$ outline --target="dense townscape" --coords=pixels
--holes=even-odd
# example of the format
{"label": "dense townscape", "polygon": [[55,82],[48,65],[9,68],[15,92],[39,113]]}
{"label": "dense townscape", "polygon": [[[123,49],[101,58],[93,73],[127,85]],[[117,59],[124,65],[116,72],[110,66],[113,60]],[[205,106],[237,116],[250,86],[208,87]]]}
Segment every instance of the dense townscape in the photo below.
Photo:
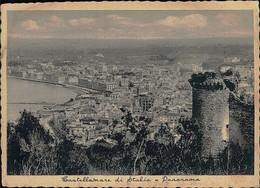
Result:
{"label": "dense townscape", "polygon": [[[247,52],[239,55],[239,51],[248,46],[218,46],[212,46],[183,47],[168,49],[168,52],[174,50],[175,56],[162,53],[149,55],[144,51],[137,52],[136,49],[128,49],[126,55],[122,54],[120,49],[111,50],[111,55],[103,49],[90,51],[85,54],[81,52],[72,52],[74,59],[66,58],[66,53],[62,56],[58,53],[48,52],[45,56],[23,55],[18,52],[9,54],[7,66],[7,76],[16,79],[43,83],[69,89],[77,93],[77,97],[68,99],[62,103],[55,103],[47,101],[38,101],[42,108],[36,111],[25,110],[21,112],[21,117],[8,123],[8,174],[131,174],[135,175],[142,174],[252,174],[254,157],[253,141],[254,85],[254,66],[253,55]],[[206,148],[221,149],[219,156],[212,156],[211,149]],[[216,126],[216,129],[203,129],[204,126]],[[206,87],[208,91],[199,91]],[[227,94],[235,98],[228,99]],[[225,134],[219,135],[223,129]],[[196,93],[193,88],[199,89]],[[227,119],[225,114],[230,114]],[[196,116],[198,121],[193,121]]]}
{"label": "dense townscape", "polygon": [[[68,136],[72,138],[76,143],[87,145],[93,143],[93,139],[104,139],[112,131],[120,132],[124,128],[120,122],[125,110],[129,111],[132,115],[136,119],[142,116],[148,117],[153,120],[149,126],[154,129],[150,139],[157,132],[161,125],[167,123],[169,127],[173,130],[181,118],[190,118],[192,106],[191,95],[191,86],[188,81],[193,73],[206,72],[219,72],[223,73],[229,70],[236,72],[240,80],[239,87],[239,95],[250,102],[253,95],[253,80],[254,68],[252,58],[244,59],[241,57],[228,57],[224,59],[224,63],[215,70],[205,69],[201,66],[194,64],[185,65],[180,62],[176,62],[166,57],[157,55],[147,56],[132,56],[126,58],[135,59],[143,59],[141,60],[172,62],[167,66],[157,66],[152,64],[143,66],[118,65],[105,63],[106,59],[100,52],[89,59],[91,63],[87,64],[76,65],[72,62],[64,61],[64,65],[56,65],[52,62],[43,62],[40,60],[33,60],[25,66],[16,65],[15,62],[21,60],[18,56],[8,64],[8,75],[23,79],[61,85],[75,90],[79,93],[75,99],[71,99],[63,104],[48,104],[41,110],[35,114],[39,117],[55,136],[59,135],[59,129],[55,129],[64,122],[68,131]],[[46,125],[52,122],[51,126]]]}

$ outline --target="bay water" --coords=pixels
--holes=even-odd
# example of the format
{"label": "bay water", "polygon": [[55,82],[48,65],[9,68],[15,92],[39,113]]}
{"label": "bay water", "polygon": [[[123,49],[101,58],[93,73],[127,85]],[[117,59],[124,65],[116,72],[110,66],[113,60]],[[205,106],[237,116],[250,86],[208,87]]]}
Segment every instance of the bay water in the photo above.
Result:
{"label": "bay water", "polygon": [[[44,83],[25,80],[23,80],[16,78],[8,77],[7,80],[7,117],[8,121],[14,121],[20,117],[20,112],[25,109],[28,111],[35,112],[38,110],[42,109],[45,104],[38,104],[43,102],[50,103],[57,103],[61,104],[67,101],[71,98],[76,98],[77,93],[70,89],[62,87],[62,86]],[[18,104],[22,102],[24,104]]]}

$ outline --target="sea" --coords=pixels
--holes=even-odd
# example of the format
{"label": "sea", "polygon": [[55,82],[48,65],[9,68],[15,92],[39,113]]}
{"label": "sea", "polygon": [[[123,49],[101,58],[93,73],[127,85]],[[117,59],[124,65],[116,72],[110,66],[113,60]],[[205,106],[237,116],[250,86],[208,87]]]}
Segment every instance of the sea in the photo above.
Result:
{"label": "sea", "polygon": [[56,103],[61,104],[67,101],[72,98],[76,97],[77,93],[70,89],[62,87],[63,86],[50,84],[40,82],[36,82],[25,80],[17,79],[19,78],[8,77],[7,80],[7,117],[8,121],[16,121],[20,116],[20,112],[26,109],[27,111],[36,112],[44,107],[47,104],[38,104],[43,102],[50,103]]}

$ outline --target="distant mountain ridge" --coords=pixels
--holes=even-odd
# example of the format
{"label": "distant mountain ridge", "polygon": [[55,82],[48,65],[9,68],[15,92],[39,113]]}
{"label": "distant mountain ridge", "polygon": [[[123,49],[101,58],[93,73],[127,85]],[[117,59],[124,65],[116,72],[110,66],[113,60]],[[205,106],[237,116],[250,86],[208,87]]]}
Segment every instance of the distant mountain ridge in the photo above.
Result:
{"label": "distant mountain ridge", "polygon": [[55,49],[68,48],[68,46],[73,49],[88,49],[111,48],[129,48],[152,47],[165,47],[182,46],[215,45],[253,45],[253,37],[248,38],[211,38],[189,39],[28,39],[8,38],[8,49],[14,49],[21,48],[19,49],[32,48],[50,48]]}

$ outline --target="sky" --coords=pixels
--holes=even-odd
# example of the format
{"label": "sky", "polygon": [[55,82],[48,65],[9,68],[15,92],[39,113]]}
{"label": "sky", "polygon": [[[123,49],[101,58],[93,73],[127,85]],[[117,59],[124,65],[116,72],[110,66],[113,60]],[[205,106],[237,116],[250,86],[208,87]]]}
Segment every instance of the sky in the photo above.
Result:
{"label": "sky", "polygon": [[157,10],[142,10],[138,11],[134,10],[114,11],[93,10],[83,11],[79,10],[73,11],[38,11],[8,11],[7,17],[8,21],[7,26],[8,37],[13,38],[26,38],[30,39],[39,38],[53,38],[76,39],[92,38],[97,39],[174,39],[197,38],[228,37],[253,37],[253,11],[245,10],[223,10],[219,11],[213,10],[198,10],[194,11],[172,10],[167,11]]}

